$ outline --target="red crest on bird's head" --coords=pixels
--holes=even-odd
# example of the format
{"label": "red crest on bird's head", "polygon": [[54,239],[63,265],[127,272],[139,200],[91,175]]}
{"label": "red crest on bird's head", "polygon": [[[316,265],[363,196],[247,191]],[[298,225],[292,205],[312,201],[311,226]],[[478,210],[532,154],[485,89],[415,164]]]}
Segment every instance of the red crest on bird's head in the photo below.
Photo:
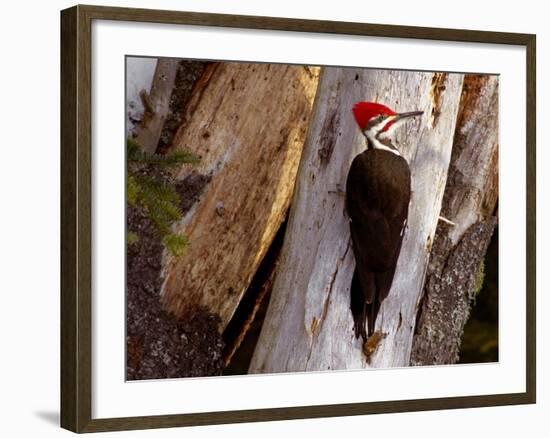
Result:
{"label": "red crest on bird's head", "polygon": [[369,121],[374,117],[381,115],[386,115],[388,116],[397,114],[393,110],[382,104],[374,102],[356,102],[353,107],[352,110],[357,123],[362,131],[365,129]]}

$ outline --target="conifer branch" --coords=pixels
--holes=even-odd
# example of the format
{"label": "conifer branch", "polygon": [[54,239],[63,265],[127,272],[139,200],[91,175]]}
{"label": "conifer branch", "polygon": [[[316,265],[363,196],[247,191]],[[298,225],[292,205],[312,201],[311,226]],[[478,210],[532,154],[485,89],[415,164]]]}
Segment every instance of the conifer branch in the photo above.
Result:
{"label": "conifer branch", "polygon": [[[134,138],[127,138],[127,174],[126,181],[127,203],[132,206],[138,206],[142,208],[154,225],[164,244],[173,256],[181,255],[188,244],[187,237],[172,232],[172,224],[180,220],[183,216],[180,206],[181,199],[170,179],[165,179],[139,171],[147,166],[158,167],[162,169],[175,167],[185,164],[195,164],[200,161],[194,154],[184,151],[180,151],[165,155],[156,154],[150,155],[143,153],[140,146]],[[127,243],[132,244],[139,241],[139,237],[136,233],[128,232],[127,237]]]}

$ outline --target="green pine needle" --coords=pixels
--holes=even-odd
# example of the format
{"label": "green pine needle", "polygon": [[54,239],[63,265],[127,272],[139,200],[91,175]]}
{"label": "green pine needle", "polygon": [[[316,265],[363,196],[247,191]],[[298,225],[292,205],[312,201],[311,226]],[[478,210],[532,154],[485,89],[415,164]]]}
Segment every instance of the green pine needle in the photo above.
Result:
{"label": "green pine needle", "polygon": [[170,233],[165,236],[163,240],[166,247],[171,253],[173,255],[177,257],[182,255],[185,249],[189,243],[186,237],[175,233]]}
{"label": "green pine needle", "polygon": [[[142,207],[154,225],[165,245],[172,255],[177,256],[181,255],[188,244],[187,237],[172,232],[171,225],[181,219],[183,215],[180,208],[180,197],[171,181],[163,181],[156,177],[150,176],[139,172],[140,165],[151,165],[163,168],[176,167],[183,164],[196,164],[200,161],[194,154],[183,151],[179,151],[166,155],[154,154],[150,155],[143,153],[142,148],[134,138],[127,138],[127,154],[128,174],[126,180],[127,201],[129,205]],[[135,243],[140,239],[136,233],[127,232],[127,244]]]}
{"label": "green pine needle", "polygon": [[176,167],[185,164],[197,164],[201,161],[197,156],[190,152],[186,151],[176,151],[166,155],[156,154],[147,154],[143,152],[136,140],[132,138],[127,138],[127,160],[128,164],[146,164],[155,165],[168,168],[169,167]]}
{"label": "green pine needle", "polygon": [[127,162],[131,162],[136,161],[138,157],[142,155],[141,148],[139,144],[134,138],[128,137],[127,140]]}

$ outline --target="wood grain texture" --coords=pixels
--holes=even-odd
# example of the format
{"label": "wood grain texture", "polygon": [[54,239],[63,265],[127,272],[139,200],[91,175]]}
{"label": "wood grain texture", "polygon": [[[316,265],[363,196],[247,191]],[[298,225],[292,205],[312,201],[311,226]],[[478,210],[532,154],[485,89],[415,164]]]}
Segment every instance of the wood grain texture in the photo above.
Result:
{"label": "wood grain texture", "polygon": [[188,316],[198,307],[221,316],[221,330],[228,323],[284,218],[290,202],[318,80],[318,68],[267,64],[221,63],[210,70],[208,79],[196,91],[184,120],[184,124],[177,134],[174,142],[175,146],[192,151],[202,159],[197,167],[184,166],[176,177],[183,180],[194,172],[211,178],[201,199],[176,228],[191,242],[184,255],[176,259],[167,257],[162,290],[163,301],[169,309],[181,317]]}
{"label": "wood grain texture", "polygon": [[299,19],[291,18],[194,12],[97,6],[87,5],[82,7],[84,14],[94,18],[111,20],[182,24],[205,26],[217,26],[233,28],[276,30],[318,33],[372,36],[395,38],[405,38],[433,40],[475,42],[499,44],[527,45],[533,42],[533,34],[486,31],[398,25],[349,22],[340,22],[324,20]]}
{"label": "wood grain texture", "polygon": [[526,326],[526,393],[531,403],[536,403],[537,393],[536,387],[537,361],[537,340],[536,329],[537,323],[536,310],[536,209],[537,188],[536,183],[536,140],[537,134],[536,109],[537,105],[536,98],[536,35],[528,35],[525,42],[526,54],[526,76],[527,80],[526,99],[526,175],[526,229],[526,311],[527,315]]}
{"label": "wood grain texture", "polygon": [[[430,246],[438,219],[445,184],[463,75],[336,68],[324,68],[312,120],[301,164],[278,274],[276,278],[268,311],[250,368],[252,373],[399,366],[408,365],[417,304],[421,293]],[[412,121],[400,130],[397,136],[397,145],[411,166],[413,194],[409,211],[409,222],[390,295],[382,304],[376,327],[386,335],[368,365],[359,341],[355,339],[349,301],[349,289],[355,264],[350,244],[348,219],[344,215],[344,197],[336,192],[336,186],[344,187],[349,167],[354,156],[364,149],[364,140],[351,115],[352,104],[359,100],[379,101],[401,111],[425,110],[421,120]]]}
{"label": "wood grain texture", "polygon": [[469,317],[479,267],[483,260],[496,223],[495,212],[499,192],[498,177],[499,76],[477,75],[466,75],[462,94],[446,188],[442,208],[442,215],[453,222],[454,227],[441,222],[438,227],[428,270],[411,360],[412,365],[442,364],[455,363],[459,358],[459,352],[464,326]]}
{"label": "wood grain texture", "polygon": [[77,6],[62,12],[61,25],[62,29],[61,84],[62,95],[61,104],[61,260],[62,279],[61,284],[61,426],[74,431],[82,431],[91,421],[92,391],[91,385],[92,373],[92,342],[91,231],[92,227],[91,210],[91,24],[83,12],[82,8]]}
{"label": "wood grain texture", "polygon": [[96,432],[192,426],[199,426],[250,422],[279,421],[293,419],[308,419],[390,413],[432,410],[473,408],[500,405],[500,406],[532,403],[525,393],[491,395],[411,399],[392,401],[383,401],[363,403],[346,403],[276,408],[222,411],[186,414],[123,417],[94,419],[88,423],[82,432]]}
{"label": "wood grain texture", "polygon": [[72,8],[64,13],[61,18],[61,110],[64,115],[61,136],[61,229],[60,249],[61,259],[61,306],[63,310],[63,317],[61,321],[61,342],[60,346],[61,386],[60,398],[61,412],[60,420],[62,427],[72,430],[76,429],[78,424],[76,403],[78,383],[77,364],[78,339],[77,298],[76,294],[77,286],[77,271],[75,254],[77,253],[77,218],[76,209],[77,195],[76,166],[77,108],[77,55],[77,19],[76,8]]}

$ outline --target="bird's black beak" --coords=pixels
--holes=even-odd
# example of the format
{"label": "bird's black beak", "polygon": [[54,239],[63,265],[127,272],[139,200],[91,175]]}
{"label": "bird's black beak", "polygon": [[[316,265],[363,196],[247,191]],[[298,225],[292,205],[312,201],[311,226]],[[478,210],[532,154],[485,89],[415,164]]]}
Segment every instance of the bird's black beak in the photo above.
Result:
{"label": "bird's black beak", "polygon": [[396,121],[407,118],[417,116],[421,116],[423,113],[423,111],[414,111],[410,112],[400,113],[396,115],[394,120]]}

